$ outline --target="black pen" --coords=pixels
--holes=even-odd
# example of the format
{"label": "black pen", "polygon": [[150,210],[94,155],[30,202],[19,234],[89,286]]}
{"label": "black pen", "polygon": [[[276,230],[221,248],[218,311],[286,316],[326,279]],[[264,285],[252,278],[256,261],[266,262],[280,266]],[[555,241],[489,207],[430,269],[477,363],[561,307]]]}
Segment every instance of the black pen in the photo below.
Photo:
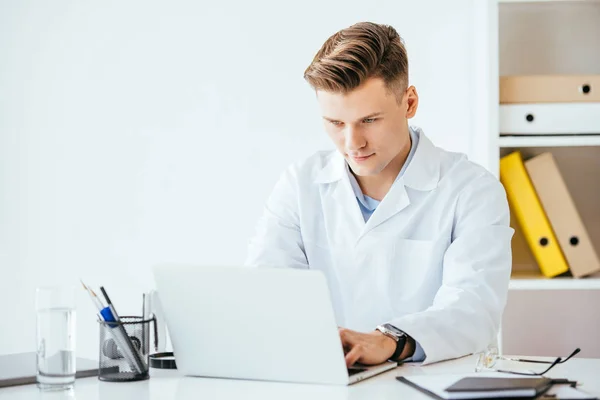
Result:
{"label": "black pen", "polygon": [[108,295],[103,286],[101,286],[100,289],[107,302],[107,304],[111,311],[116,322],[120,322],[120,318],[117,313],[112,302],[111,301]]}

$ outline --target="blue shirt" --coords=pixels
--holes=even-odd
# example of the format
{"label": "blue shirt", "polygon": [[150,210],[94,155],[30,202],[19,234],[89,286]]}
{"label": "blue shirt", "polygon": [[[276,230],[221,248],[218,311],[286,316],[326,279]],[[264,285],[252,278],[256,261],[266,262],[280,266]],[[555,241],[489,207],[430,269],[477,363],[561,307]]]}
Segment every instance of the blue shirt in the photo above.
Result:
{"label": "blue shirt", "polygon": [[[355,177],[350,171],[348,165],[346,165],[352,188],[356,197],[365,222],[369,219],[377,207],[381,202],[363,194]],[[419,135],[411,128],[409,128],[410,135],[412,143],[408,156],[397,177],[394,183],[396,183],[403,175],[407,167],[410,163],[416,150],[419,140]],[[416,342],[416,347],[412,358],[405,361],[423,361],[425,358],[425,354],[422,348],[418,342]]]}

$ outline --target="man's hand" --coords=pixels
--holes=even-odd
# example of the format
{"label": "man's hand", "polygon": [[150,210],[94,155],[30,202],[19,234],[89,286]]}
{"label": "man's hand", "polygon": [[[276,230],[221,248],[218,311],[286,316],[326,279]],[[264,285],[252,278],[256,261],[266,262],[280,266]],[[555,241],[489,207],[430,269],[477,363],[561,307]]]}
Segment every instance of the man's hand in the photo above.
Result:
{"label": "man's hand", "polygon": [[384,335],[380,331],[375,331],[368,333],[362,333],[343,328],[339,328],[339,332],[345,354],[346,363],[348,368],[357,362],[367,365],[376,365],[384,362],[392,356],[396,349],[396,342],[391,338]]}

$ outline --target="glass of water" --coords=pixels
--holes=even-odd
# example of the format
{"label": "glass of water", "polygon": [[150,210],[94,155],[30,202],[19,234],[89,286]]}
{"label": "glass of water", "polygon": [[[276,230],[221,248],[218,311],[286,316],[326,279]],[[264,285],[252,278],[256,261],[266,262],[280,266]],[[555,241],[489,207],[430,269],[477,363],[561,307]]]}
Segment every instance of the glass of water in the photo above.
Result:
{"label": "glass of water", "polygon": [[37,386],[43,390],[65,390],[72,389],[75,381],[76,365],[76,357],[75,350],[76,340],[75,335],[76,331],[75,318],[75,287],[55,287],[39,287],[36,291],[37,336]]}

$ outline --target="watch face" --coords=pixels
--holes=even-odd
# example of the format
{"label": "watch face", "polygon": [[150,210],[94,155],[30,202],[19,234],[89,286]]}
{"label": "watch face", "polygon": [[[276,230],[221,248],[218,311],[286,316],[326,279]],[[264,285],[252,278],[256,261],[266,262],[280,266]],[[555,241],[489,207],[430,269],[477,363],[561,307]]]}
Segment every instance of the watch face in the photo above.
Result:
{"label": "watch face", "polygon": [[403,332],[403,331],[397,328],[390,324],[386,324],[383,326],[394,334],[399,336],[399,337],[407,335]]}

